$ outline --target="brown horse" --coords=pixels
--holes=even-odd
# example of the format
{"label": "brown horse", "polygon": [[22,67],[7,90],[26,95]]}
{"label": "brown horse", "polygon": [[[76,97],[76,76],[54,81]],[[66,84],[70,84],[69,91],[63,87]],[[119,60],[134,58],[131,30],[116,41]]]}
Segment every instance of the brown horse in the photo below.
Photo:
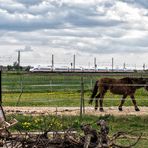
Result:
{"label": "brown horse", "polygon": [[96,81],[91,97],[89,101],[89,104],[92,104],[94,96],[95,98],[95,110],[97,110],[98,106],[98,100],[99,98],[100,107],[100,111],[104,111],[103,108],[103,100],[105,93],[106,95],[107,90],[110,90],[111,93],[116,94],[123,95],[121,102],[118,108],[120,112],[121,110],[122,112],[122,107],[124,103],[127,96],[131,96],[129,97],[131,98],[135,108],[135,111],[140,111],[137,105],[134,95],[137,89],[141,88],[142,87],[146,87],[144,88],[148,91],[148,85],[147,79],[141,78],[134,78],[127,77],[119,79],[109,78],[101,78],[100,80]]}

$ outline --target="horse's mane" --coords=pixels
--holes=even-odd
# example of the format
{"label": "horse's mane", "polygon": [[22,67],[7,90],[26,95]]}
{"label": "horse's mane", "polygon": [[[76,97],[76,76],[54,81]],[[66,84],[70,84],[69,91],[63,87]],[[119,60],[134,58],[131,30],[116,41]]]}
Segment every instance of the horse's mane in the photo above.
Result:
{"label": "horse's mane", "polygon": [[134,78],[127,77],[120,79],[123,83],[132,84],[146,84],[146,80],[142,78]]}
{"label": "horse's mane", "polygon": [[132,78],[128,77],[123,77],[125,78],[120,79],[123,83],[132,84],[133,84]]}

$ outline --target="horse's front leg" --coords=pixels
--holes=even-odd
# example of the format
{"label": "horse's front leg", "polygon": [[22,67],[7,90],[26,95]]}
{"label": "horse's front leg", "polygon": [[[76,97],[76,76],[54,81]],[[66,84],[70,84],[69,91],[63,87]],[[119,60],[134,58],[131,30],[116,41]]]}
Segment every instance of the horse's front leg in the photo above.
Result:
{"label": "horse's front leg", "polygon": [[96,96],[95,101],[95,110],[99,109],[98,108],[98,98],[100,98],[100,93]]}
{"label": "horse's front leg", "polygon": [[135,94],[131,94],[130,96],[135,108],[135,111],[140,111],[140,110],[137,105],[134,95]]}
{"label": "horse's front leg", "polygon": [[91,99],[87,102],[92,105],[93,99],[94,98],[89,98]]}
{"label": "horse's front leg", "polygon": [[122,100],[121,98],[121,102],[118,108],[120,112],[121,110],[122,112],[122,107],[124,103],[127,96],[128,95],[123,95]]}
{"label": "horse's front leg", "polygon": [[100,107],[99,109],[102,113],[104,111],[103,106],[103,100],[105,93],[102,93],[100,96],[100,101],[99,99]]}
{"label": "horse's front leg", "polygon": [[[94,93],[94,91],[90,98],[88,102],[88,103],[92,105],[93,100],[97,92]],[[96,95],[96,97],[97,97],[97,96]]]}

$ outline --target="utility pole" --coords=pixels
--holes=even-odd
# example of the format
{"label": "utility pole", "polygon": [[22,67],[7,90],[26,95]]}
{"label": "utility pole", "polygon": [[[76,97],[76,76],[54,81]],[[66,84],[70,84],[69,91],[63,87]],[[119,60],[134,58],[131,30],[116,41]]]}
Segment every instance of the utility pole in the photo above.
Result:
{"label": "utility pole", "polygon": [[114,69],[114,58],[112,56],[112,73]]}
{"label": "utility pole", "polygon": [[18,66],[20,66],[20,50],[18,50]]}
{"label": "utility pole", "polygon": [[54,68],[54,55],[52,53],[52,62],[51,60],[52,64],[52,72]]}
{"label": "utility pole", "polygon": [[73,69],[75,72],[75,55],[74,53],[73,60]]}
{"label": "utility pole", "polygon": [[96,56],[94,59],[94,64],[95,72],[97,67],[96,60]]}
{"label": "utility pole", "polygon": [[70,66],[71,66],[71,70],[72,72],[72,67],[73,63],[71,61]]}
{"label": "utility pole", "polygon": [[145,70],[145,66],[146,67],[144,62],[143,66],[143,70]]}
{"label": "utility pole", "polygon": [[135,71],[137,68],[136,63],[135,65]]}
{"label": "utility pole", "polygon": [[20,69],[21,57],[21,52],[28,52],[33,51],[30,46],[25,46],[25,48],[23,49],[17,49],[16,52],[18,53],[17,60],[16,62],[19,69]]}
{"label": "utility pole", "polygon": [[123,70],[127,69],[126,68],[126,65],[124,61],[123,66]]}

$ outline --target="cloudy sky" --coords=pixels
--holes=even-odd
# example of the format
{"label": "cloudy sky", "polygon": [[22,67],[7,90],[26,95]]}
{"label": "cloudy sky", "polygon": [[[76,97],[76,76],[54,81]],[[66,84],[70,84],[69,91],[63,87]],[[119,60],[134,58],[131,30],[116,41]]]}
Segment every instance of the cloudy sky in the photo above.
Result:
{"label": "cloudy sky", "polygon": [[104,66],[106,67],[111,65],[111,58],[114,57],[116,67],[121,67],[125,61],[127,66],[134,66],[141,67],[144,63],[148,66],[148,0],[0,0],[0,64],[6,65],[12,63],[17,60],[17,50],[21,50],[21,65],[51,65],[51,55],[54,54],[55,64],[58,64],[70,66],[70,64],[73,60],[73,55],[76,54],[76,64],[84,66],[93,66],[93,60],[96,56],[98,67]]}

